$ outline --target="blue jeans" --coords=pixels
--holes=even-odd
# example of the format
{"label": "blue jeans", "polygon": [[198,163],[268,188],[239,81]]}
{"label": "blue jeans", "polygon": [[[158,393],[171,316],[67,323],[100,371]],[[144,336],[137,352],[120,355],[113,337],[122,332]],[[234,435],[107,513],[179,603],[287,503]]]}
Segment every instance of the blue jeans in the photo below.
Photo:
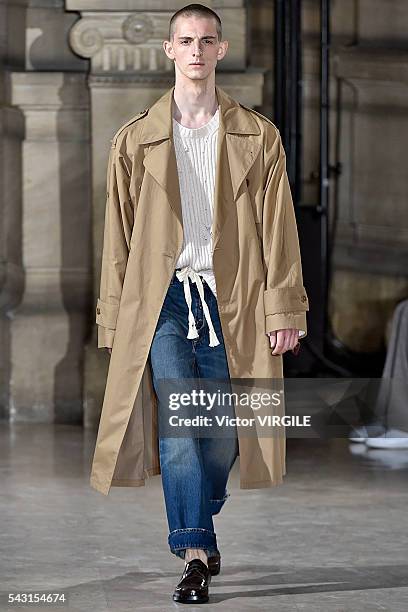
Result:
{"label": "blue jeans", "polygon": [[[217,542],[212,516],[219,513],[229,495],[226,487],[230,471],[238,454],[238,442],[235,428],[235,436],[225,437],[159,437],[159,447],[162,482],[169,530],[168,543],[172,554],[185,559],[185,548],[202,548],[211,556],[218,552]],[[169,412],[169,406],[160,397],[157,383],[158,379],[201,378],[223,379],[229,382],[229,372],[216,298],[203,279],[204,295],[220,345],[209,347],[209,331],[196,284],[189,279],[192,300],[191,307],[200,337],[188,340],[188,307],[185,299],[183,286],[174,273],[157,324],[149,355],[151,365],[153,382],[158,398],[158,410]]]}

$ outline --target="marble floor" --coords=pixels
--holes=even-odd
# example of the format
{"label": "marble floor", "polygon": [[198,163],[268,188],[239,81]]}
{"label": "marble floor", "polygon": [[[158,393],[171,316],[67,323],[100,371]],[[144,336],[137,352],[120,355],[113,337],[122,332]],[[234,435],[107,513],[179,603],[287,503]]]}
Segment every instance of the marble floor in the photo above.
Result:
{"label": "marble floor", "polygon": [[[288,439],[286,484],[271,489],[239,490],[238,461],[231,474],[228,488],[231,494],[221,514],[213,518],[222,557],[222,572],[211,581],[208,610],[300,612],[354,612],[373,611],[407,612],[408,605],[408,451],[374,451],[343,439],[325,440]],[[144,488],[113,488],[107,498],[89,487],[88,478],[96,433],[69,426],[6,424],[0,426],[1,511],[0,556],[0,610],[63,610],[89,612],[167,611],[177,609],[203,609],[203,606],[175,604],[170,597],[182,571],[183,561],[172,555],[167,548],[167,530],[160,476],[150,478]],[[7,603],[8,593],[65,593],[66,603],[26,604]]]}

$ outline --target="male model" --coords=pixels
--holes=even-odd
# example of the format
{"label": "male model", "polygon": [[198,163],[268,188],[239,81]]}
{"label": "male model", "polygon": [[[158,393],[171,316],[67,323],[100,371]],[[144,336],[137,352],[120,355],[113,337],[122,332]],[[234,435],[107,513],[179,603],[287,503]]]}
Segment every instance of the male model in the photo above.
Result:
{"label": "male model", "polygon": [[282,378],[282,354],[297,347],[299,336],[305,336],[308,299],[303,284],[296,224],[285,166],[285,155],[277,128],[267,118],[239,104],[215,84],[215,67],[227,52],[228,42],[223,40],[219,15],[201,4],[191,4],[176,12],[170,20],[169,37],[162,45],[175,67],[175,85],[163,97],[120,129],[113,139],[109,164],[100,297],[97,305],[98,347],[109,347],[111,358],[91,478],[92,486],[106,494],[111,486],[143,486],[145,477],[161,473],[169,530],[170,552],[185,560],[184,572],[172,596],[176,602],[208,602],[210,577],[220,572],[220,557],[213,522],[229,495],[226,488],[229,471],[240,454],[241,488],[258,488],[280,484],[285,473],[285,447],[283,438],[253,440],[231,437],[157,437],[155,407],[160,417],[167,416],[168,406],[160,391],[160,380],[174,379]]}

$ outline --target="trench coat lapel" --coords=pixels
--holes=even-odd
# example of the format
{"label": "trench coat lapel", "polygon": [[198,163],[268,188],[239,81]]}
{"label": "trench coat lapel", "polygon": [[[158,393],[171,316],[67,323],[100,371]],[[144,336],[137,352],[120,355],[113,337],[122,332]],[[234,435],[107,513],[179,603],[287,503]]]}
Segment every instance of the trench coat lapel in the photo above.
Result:
{"label": "trench coat lapel", "polygon": [[[218,244],[230,208],[234,203],[244,180],[262,147],[260,139],[253,136],[260,136],[260,130],[256,122],[248,112],[216,85],[216,95],[220,106],[219,127],[217,143],[217,163],[215,181],[213,227],[213,251]],[[173,139],[172,105],[174,86],[150,108],[144,120],[143,130],[140,136],[140,143],[150,146],[144,158],[143,165],[166,193],[168,202],[183,228],[182,209],[175,151]]]}

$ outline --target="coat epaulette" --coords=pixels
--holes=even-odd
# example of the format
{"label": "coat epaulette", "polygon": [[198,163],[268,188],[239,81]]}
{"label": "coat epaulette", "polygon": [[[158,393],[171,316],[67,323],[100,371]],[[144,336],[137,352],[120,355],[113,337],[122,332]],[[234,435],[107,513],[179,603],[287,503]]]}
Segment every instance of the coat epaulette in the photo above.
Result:
{"label": "coat epaulette", "polygon": [[130,125],[146,115],[149,111],[149,107],[140,112],[132,118],[118,130],[111,141],[113,147],[116,145],[117,139],[121,132]]}
{"label": "coat epaulette", "polygon": [[267,117],[259,112],[249,107],[248,107],[241,103],[239,103],[241,107],[242,107],[251,112],[257,115],[262,119],[266,120],[268,122],[276,128],[278,127],[272,122],[272,120]]}

